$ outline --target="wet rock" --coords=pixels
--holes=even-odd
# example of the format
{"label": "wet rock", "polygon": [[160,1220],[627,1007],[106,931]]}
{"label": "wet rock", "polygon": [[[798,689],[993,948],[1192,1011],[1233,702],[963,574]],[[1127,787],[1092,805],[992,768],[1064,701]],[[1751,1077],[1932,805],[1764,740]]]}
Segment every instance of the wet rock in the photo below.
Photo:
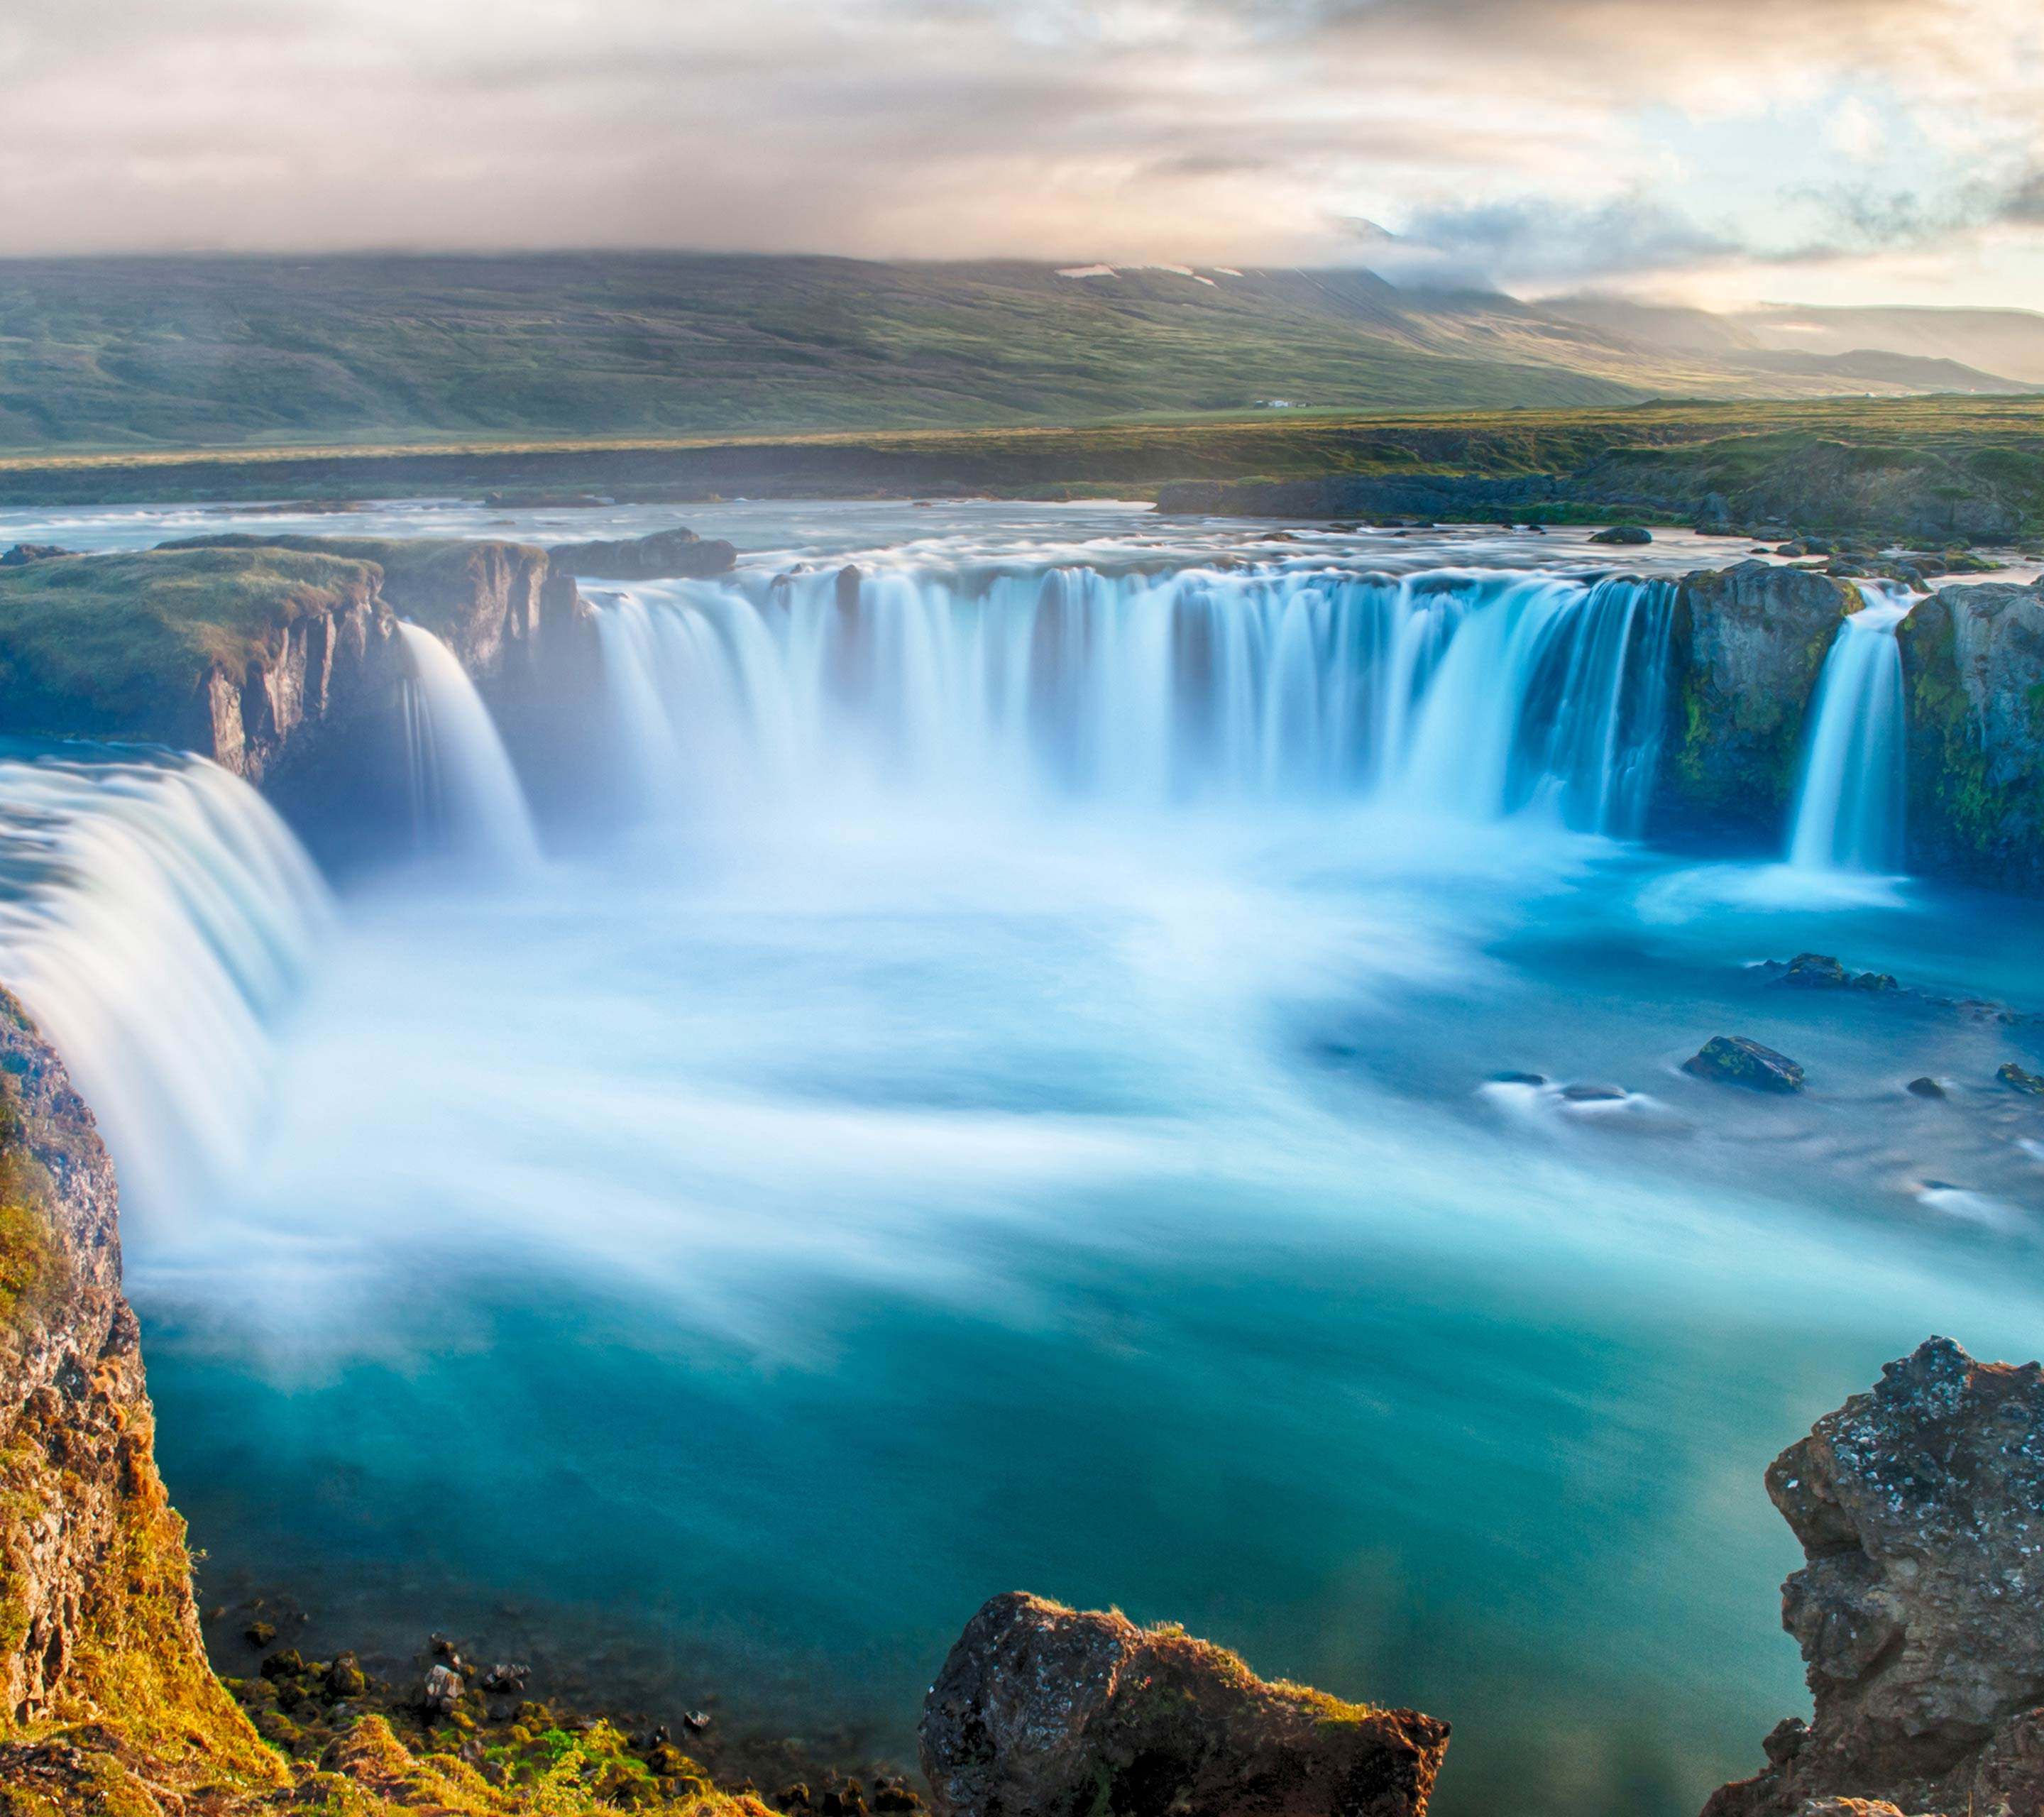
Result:
{"label": "wet rock", "polygon": [[1785,964],[1769,961],[1764,969],[1773,974],[1772,981],[1777,985],[1797,989],[1849,989],[1877,992],[1892,992],[1899,988],[1894,975],[1870,971],[1853,972],[1834,956],[1805,952]]}
{"label": "wet rock", "polygon": [[1929,1076],[1921,1076],[1909,1081],[1904,1089],[1911,1095],[1924,1099],[1944,1100],[1950,1095],[1944,1081]]}
{"label": "wet rock", "polygon": [[1514,1070],[1504,1070],[1491,1074],[1488,1083],[1535,1086],[1543,1086],[1548,1082],[1545,1076],[1536,1073]]}
{"label": "wet rock", "polygon": [[364,1695],[367,1688],[367,1679],[355,1656],[352,1652],[339,1654],[328,1667],[324,1681],[328,1696],[336,1699],[355,1698]]}
{"label": "wet rock", "polygon": [[580,578],[626,580],[706,578],[728,572],[736,566],[736,550],[728,541],[702,540],[693,531],[678,527],[633,539],[597,540],[555,546],[548,551],[551,567]]}
{"label": "wet rock", "polygon": [[2044,1076],[2030,1071],[2013,1062],[2005,1063],[1997,1069],[1996,1077],[2003,1083],[2019,1092],[2028,1095],[2044,1097]]}
{"label": "wet rock", "polygon": [[1706,1805],[1707,1817],[1808,1817],[1814,1811],[2018,1814],[2044,1811],[2044,1370],[1977,1363],[1954,1343],[1938,1337],[1885,1369],[1881,1383],[1823,1419],[1768,1469],[1767,1491],[1804,1546],[1807,1563],[1784,1585],[1783,1623],[1802,1648],[1815,1709],[1807,1731],[1769,1736],[1767,1767],[1754,1778],[1722,1788]]}
{"label": "wet rock", "polygon": [[1640,546],[1651,544],[1653,538],[1650,532],[1642,527],[1631,525],[1616,525],[1596,532],[1588,539],[1591,544],[1625,546]]}
{"label": "wet rock", "polygon": [[1345,1704],[1314,1692],[1259,1681],[1234,1656],[1171,1628],[1140,1629],[1117,1613],[1081,1613],[1023,1593],[993,1599],[969,1623],[927,1697],[920,1734],[924,1772],[943,1817],[1044,1817],[1096,1811],[1174,1813],[1179,1817],[1420,1817],[1447,1746],[1448,1725],[1420,1713]]}
{"label": "wet rock", "polygon": [[1792,1059],[1746,1036],[1716,1036],[1711,1039],[1697,1054],[1683,1063],[1683,1070],[1694,1076],[1717,1082],[1777,1093],[1800,1092],[1804,1085],[1804,1069]]}
{"label": "wet rock", "polygon": [[259,1649],[267,1648],[276,1639],[278,1631],[275,1625],[267,1621],[258,1620],[250,1623],[244,1631],[244,1638],[252,1646]]}
{"label": "wet rock", "polygon": [[67,556],[76,552],[59,545],[40,544],[18,543],[0,552],[0,567],[22,567],[31,562]]}
{"label": "wet rock", "polygon": [[522,1692],[528,1679],[530,1668],[525,1665],[499,1661],[489,1668],[481,1677],[480,1688],[485,1693],[494,1696],[515,1696]]}
{"label": "wet rock", "polygon": [[445,1665],[435,1665],[426,1674],[420,1699],[420,1707],[430,1716],[452,1715],[466,1690],[461,1677]]}
{"label": "wet rock", "polygon": [[1562,1087],[1561,1097],[1571,1102],[1589,1103],[1622,1101],[1629,1096],[1623,1088],[1608,1085],[1579,1083]]}
{"label": "wet rock", "polygon": [[259,1668],[262,1676],[274,1681],[303,1675],[307,1667],[302,1654],[295,1648],[286,1648],[264,1659]]}

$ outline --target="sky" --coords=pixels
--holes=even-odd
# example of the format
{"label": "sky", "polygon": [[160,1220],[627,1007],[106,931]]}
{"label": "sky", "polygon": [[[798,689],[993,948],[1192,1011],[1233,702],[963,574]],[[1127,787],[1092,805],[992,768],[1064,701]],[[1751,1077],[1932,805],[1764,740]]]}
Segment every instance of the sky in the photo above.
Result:
{"label": "sky", "polygon": [[2044,6],[2036,0],[6,0],[0,6],[0,253],[621,247],[1234,264],[1366,264],[1391,276],[1484,280],[1525,295],[1596,289],[1722,307],[1764,300],[2034,305],[2044,296]]}

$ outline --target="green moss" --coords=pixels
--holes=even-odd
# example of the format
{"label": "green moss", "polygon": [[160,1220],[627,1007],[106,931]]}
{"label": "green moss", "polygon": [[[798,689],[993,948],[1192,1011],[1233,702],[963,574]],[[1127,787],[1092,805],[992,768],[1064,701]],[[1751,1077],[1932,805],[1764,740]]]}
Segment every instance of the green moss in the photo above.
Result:
{"label": "green moss", "polygon": [[367,593],[372,577],[364,565],[328,555],[254,548],[153,551],[53,559],[0,570],[0,693],[6,731],[159,738],[174,736],[204,677],[216,665],[238,679],[252,661],[279,654],[286,628],[309,615],[325,613]]}

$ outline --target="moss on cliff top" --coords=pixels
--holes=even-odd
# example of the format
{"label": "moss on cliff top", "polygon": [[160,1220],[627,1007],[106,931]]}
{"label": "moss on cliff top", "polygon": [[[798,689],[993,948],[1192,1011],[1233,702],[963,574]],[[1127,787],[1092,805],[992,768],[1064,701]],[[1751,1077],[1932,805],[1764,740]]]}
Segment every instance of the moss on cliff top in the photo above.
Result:
{"label": "moss on cliff top", "polygon": [[321,555],[374,565],[382,574],[382,595],[394,611],[444,637],[483,591],[486,578],[493,567],[522,561],[544,570],[548,554],[538,546],[490,540],[286,536],[272,538],[239,533],[164,544],[166,551],[206,549]]}
{"label": "moss on cliff top", "polygon": [[152,550],[49,559],[0,570],[0,696],[8,730],[156,736],[216,663],[238,679],[252,660],[276,651],[283,630],[299,620],[367,598],[375,577],[364,563],[333,555],[263,547]]}

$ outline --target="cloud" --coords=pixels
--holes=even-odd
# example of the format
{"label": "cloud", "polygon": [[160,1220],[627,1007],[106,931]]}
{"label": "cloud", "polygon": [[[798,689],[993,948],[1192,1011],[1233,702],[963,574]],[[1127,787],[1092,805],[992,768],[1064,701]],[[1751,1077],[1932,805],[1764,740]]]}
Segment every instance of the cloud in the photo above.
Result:
{"label": "cloud", "polygon": [[1589,206],[1573,206],[1539,199],[1523,199],[1424,209],[1411,218],[1397,237],[1397,259],[1415,276],[1552,284],[1685,269],[1746,255],[1747,248],[1735,239],[1700,226],[1677,211],[1636,194]]}
{"label": "cloud", "polygon": [[[1958,171],[2044,169],[2039,10],[2025,0],[9,0],[0,24],[0,253],[140,249],[686,245],[863,255],[1312,263],[1358,256],[1347,221],[1361,217],[1400,226],[1399,258],[1530,284],[1719,268],[1805,244],[1815,260],[2039,224],[2044,178],[2002,184],[1997,207],[1941,194],[1938,157]],[[1875,158],[1899,120],[1936,139],[1909,184],[1839,167]],[[1733,175],[1739,145],[1762,125],[1786,148],[1757,184]]]}

